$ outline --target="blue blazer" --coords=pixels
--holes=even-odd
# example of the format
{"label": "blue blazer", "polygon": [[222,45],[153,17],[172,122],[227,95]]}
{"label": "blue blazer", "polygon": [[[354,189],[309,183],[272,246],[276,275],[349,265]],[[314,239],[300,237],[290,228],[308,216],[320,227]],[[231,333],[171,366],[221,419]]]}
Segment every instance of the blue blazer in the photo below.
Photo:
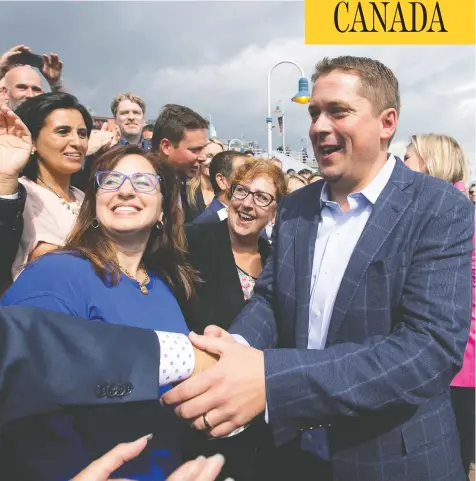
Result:
{"label": "blue blazer", "polygon": [[221,222],[217,214],[218,211],[224,208],[223,204],[215,198],[214,198],[207,208],[198,216],[193,220],[193,223],[200,223]]}
{"label": "blue blazer", "polygon": [[390,179],[379,198],[351,257],[337,295],[324,350],[307,350],[311,275],[315,243],[320,217],[320,193],[324,181],[316,182],[287,196],[280,205],[273,235],[273,251],[255,289],[255,294],[231,326],[230,332],[242,335],[253,347],[264,350],[267,404],[270,425],[277,446],[301,438],[310,427],[325,432],[329,446],[334,479],[341,481],[437,481],[463,480],[458,438],[449,393],[449,384],[460,368],[469,330],[471,313],[471,257],[474,228],[474,206],[449,183],[409,170],[402,162],[397,162]]}

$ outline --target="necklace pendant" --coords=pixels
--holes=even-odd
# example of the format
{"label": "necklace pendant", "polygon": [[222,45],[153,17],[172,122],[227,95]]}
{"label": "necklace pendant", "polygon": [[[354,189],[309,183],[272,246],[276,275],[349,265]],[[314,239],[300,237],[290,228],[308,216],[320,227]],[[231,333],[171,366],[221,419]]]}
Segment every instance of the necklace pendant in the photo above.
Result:
{"label": "necklace pendant", "polygon": [[144,285],[140,285],[140,289],[143,294],[146,295],[148,294],[148,290],[146,286]]}

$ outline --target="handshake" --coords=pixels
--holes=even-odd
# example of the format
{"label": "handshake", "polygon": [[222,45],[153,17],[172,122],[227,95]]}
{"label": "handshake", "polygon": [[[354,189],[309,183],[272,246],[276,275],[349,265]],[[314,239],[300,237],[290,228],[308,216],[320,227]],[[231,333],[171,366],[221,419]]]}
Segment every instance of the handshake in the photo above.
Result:
{"label": "handshake", "polygon": [[207,430],[210,437],[224,437],[236,431],[264,412],[266,404],[264,363],[264,353],[237,341],[231,334],[216,326],[211,325],[206,328],[203,335],[190,333],[189,338],[195,350],[195,367],[191,377],[177,385],[161,397],[160,401],[163,406],[174,406],[175,414],[188,421],[197,430]]}
{"label": "handshake", "polygon": [[[265,410],[266,401],[263,352],[250,347],[237,341],[231,334],[216,326],[208,326],[202,336],[191,332],[189,338],[194,348],[195,356],[195,367],[191,377],[177,385],[161,397],[161,404],[174,407],[176,415],[187,420],[198,430],[207,430],[210,437],[221,437],[232,433],[248,423]],[[90,465],[71,481],[108,481],[110,475],[125,463],[138,456],[152,436],[148,435],[131,443],[120,444]],[[220,472],[225,461],[220,454],[208,458],[200,457],[183,465],[170,475],[167,481],[214,481]]]}

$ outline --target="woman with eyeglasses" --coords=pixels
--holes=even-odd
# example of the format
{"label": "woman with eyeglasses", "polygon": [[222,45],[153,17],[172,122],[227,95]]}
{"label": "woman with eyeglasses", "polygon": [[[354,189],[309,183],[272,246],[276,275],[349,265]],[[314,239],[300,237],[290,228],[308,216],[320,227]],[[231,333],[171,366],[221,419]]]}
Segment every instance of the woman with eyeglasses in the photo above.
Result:
{"label": "woman with eyeglasses", "polygon": [[[87,320],[126,325],[162,331],[161,354],[163,342],[174,343],[168,359],[161,358],[157,384],[166,386],[179,370],[194,356],[194,370],[201,370],[203,355],[186,344],[176,333],[187,335],[188,331],[180,306],[192,297],[197,274],[186,264],[184,257],[185,242],[178,191],[173,172],[153,154],[147,154],[136,146],[124,146],[112,150],[98,159],[94,179],[88,186],[78,218],[65,246],[30,263],[6,293],[1,304],[32,306],[70,314]],[[161,407],[158,401],[140,402],[78,409],[64,414],[36,417],[12,423],[5,433],[9,445],[0,454],[0,472],[15,473],[10,479],[40,479],[55,481],[68,479],[117,443],[133,439],[152,431],[155,435],[146,453],[124,467],[119,477],[144,480],[162,480],[180,463],[181,426],[173,411]],[[132,387],[120,379],[111,379],[112,386],[91,386],[98,397],[125,396]],[[150,393],[143,393],[144,400],[150,399]],[[55,350],[55,340],[51,338],[51,349]],[[29,391],[25,395],[35,395]]]}
{"label": "woman with eyeglasses", "polygon": [[[187,305],[185,312],[188,327],[196,333],[202,333],[207,325],[214,324],[227,329],[252,295],[255,283],[262,271],[270,249],[269,243],[260,236],[262,232],[275,215],[278,204],[286,193],[286,183],[284,173],[274,164],[266,160],[247,159],[232,176],[229,196],[228,218],[220,222],[205,224],[190,224],[185,226],[188,253],[187,260],[198,273],[202,282],[196,287],[196,294]],[[252,481],[257,475],[257,465],[260,447],[266,442],[267,431],[264,424],[256,423],[244,432],[228,439],[208,441],[200,432],[193,435],[196,448],[189,453],[190,459],[206,449],[205,454],[219,452],[225,455],[227,461],[220,479],[230,476],[237,481]]]}

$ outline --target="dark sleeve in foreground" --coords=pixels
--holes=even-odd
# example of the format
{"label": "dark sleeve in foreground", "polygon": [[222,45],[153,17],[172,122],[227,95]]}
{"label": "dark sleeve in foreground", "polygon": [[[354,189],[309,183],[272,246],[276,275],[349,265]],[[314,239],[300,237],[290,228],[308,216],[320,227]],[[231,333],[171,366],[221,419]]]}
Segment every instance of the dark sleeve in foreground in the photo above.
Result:
{"label": "dark sleeve in foreground", "polygon": [[[0,426],[14,420],[28,416],[53,412],[65,407],[114,404],[152,400],[158,399],[159,342],[154,331],[90,321],[50,311],[26,307],[0,307]],[[118,395],[117,386],[128,386],[128,392]],[[108,384],[110,390],[107,394],[104,389]]]}
{"label": "dark sleeve in foreground", "polygon": [[12,281],[11,276],[11,268],[18,249],[23,230],[23,213],[27,194],[23,186],[19,183],[19,195],[18,199],[9,200],[9,199],[0,198],[0,290],[0,294],[9,286]]}

